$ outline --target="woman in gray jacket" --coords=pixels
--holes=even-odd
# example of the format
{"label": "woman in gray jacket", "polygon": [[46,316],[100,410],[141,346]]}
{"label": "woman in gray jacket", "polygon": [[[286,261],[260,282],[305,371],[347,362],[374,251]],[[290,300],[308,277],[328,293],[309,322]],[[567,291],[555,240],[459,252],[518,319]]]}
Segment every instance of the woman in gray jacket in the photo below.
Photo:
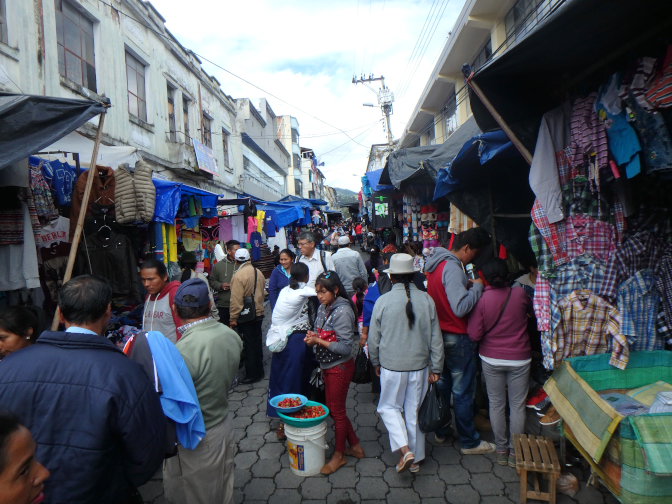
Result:
{"label": "woman in gray jacket", "polygon": [[[379,298],[374,307],[369,329],[368,342],[370,360],[381,380],[381,394],[377,410],[388,429],[392,451],[400,450],[400,459],[396,469],[398,473],[410,468],[411,472],[419,471],[418,463],[425,458],[425,436],[419,429],[417,416],[429,383],[437,382],[444,363],[444,344],[434,303],[429,295],[417,289],[413,283],[414,273],[419,270],[413,267],[413,257],[407,254],[396,254],[391,257],[388,273],[393,285],[392,290]],[[405,304],[405,312],[398,308]]]}

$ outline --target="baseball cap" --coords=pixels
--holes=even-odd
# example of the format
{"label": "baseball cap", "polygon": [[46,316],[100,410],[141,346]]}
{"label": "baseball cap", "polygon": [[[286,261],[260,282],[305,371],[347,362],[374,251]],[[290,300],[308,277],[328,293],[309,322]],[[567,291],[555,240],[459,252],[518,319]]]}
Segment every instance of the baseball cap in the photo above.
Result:
{"label": "baseball cap", "polygon": [[345,236],[343,236],[338,239],[338,245],[348,245],[350,244],[350,240],[349,237]]}
{"label": "baseball cap", "polygon": [[[197,278],[193,278],[182,283],[176,292],[174,299],[174,303],[179,306],[186,307],[199,307],[207,305],[210,302],[208,288],[207,284],[201,279]],[[191,296],[197,299],[196,300],[185,301],[184,296]]]}
{"label": "baseball cap", "polygon": [[235,259],[242,262],[250,260],[250,255],[248,250],[244,248],[239,248],[235,253]]}

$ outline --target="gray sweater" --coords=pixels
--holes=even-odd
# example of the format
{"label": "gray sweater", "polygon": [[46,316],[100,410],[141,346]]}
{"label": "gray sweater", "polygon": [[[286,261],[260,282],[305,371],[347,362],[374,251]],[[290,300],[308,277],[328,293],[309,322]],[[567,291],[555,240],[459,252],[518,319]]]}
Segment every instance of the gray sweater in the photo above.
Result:
{"label": "gray sweater", "polygon": [[392,290],[379,298],[376,302],[373,310],[368,337],[368,346],[371,363],[375,366],[379,365],[388,370],[400,372],[421,370],[428,366],[433,373],[443,372],[444,356],[444,348],[443,339],[434,302],[429,295],[417,289],[414,284],[410,284],[410,293],[415,319],[413,327],[409,328],[405,309],[407,298],[403,283],[393,285]]}
{"label": "gray sweater", "polygon": [[322,329],[325,331],[334,331],[337,337],[337,341],[329,343],[328,350],[335,354],[341,355],[341,358],[328,363],[320,363],[321,369],[328,369],[348,361],[352,358],[352,353],[354,341],[353,339],[354,335],[357,331],[356,318],[351,305],[350,301],[338,296],[330,308],[329,315],[325,321],[325,309],[324,305],[320,305],[316,319],[315,326],[315,331]]}
{"label": "gray sweater", "polygon": [[355,290],[352,285],[355,278],[360,277],[366,281],[368,276],[364,262],[360,254],[348,247],[341,248],[331,256],[334,263],[335,270],[348,293],[354,293]]}

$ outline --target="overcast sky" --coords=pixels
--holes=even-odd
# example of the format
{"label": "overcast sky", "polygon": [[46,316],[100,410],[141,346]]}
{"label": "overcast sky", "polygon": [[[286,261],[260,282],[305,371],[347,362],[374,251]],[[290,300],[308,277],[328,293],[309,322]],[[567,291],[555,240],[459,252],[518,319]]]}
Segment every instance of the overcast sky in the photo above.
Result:
{"label": "overcast sky", "polygon": [[[298,0],[288,1],[268,0],[224,1],[202,0],[151,0],[167,21],[166,25],[184,46],[251,82],[292,105],[281,102],[206,62],[202,66],[220,81],[222,90],[234,98],[251,98],[266,97],[277,115],[292,114],[300,123],[300,146],[312,148],[325,164],[322,170],[331,186],[359,191],[371,144],[386,142],[380,108],[362,107],[363,103],[377,103],[376,95],[360,84],[351,84],[353,73],[383,75],[396,97],[392,119],[392,132],[398,139],[422,91],[462,7],[465,0]],[[429,13],[439,12],[432,37],[423,39],[424,55],[417,63],[407,66]],[[357,144],[334,128],[340,128],[362,145]],[[409,87],[401,95],[405,81]]]}

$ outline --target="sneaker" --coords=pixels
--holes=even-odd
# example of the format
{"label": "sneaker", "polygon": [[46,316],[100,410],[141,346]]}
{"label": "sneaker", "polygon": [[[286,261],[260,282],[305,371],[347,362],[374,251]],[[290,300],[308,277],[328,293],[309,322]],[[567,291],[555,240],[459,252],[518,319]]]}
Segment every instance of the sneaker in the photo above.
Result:
{"label": "sneaker", "polygon": [[548,411],[552,406],[551,402],[547,403],[545,407],[537,409],[536,406],[534,409],[536,413],[536,415],[540,417],[544,417]]}
{"label": "sneaker", "polygon": [[450,436],[450,434],[446,434],[445,436],[442,436],[437,433],[435,433],[435,442],[439,444],[442,444],[446,442]]}
{"label": "sneaker", "polygon": [[508,459],[508,463],[509,467],[514,468],[518,467],[517,466],[517,462],[516,455],[514,451],[510,451],[509,454]]}
{"label": "sneaker", "polygon": [[550,397],[549,398],[548,396],[538,403],[533,407],[535,410],[540,411],[546,409],[549,404],[551,404]]}
{"label": "sneaker", "polygon": [[461,455],[477,455],[495,452],[496,448],[494,444],[481,440],[480,444],[476,447],[467,449],[461,447]]}
{"label": "sneaker", "polygon": [[553,406],[551,406],[544,417],[541,418],[540,423],[542,425],[547,426],[556,424],[560,421],[561,417]]}
{"label": "sneaker", "polygon": [[499,465],[505,466],[508,464],[508,460],[509,456],[508,451],[502,452],[497,451],[496,456],[496,460]]}
{"label": "sneaker", "polygon": [[543,390],[542,388],[539,388],[536,393],[529,397],[527,401],[526,402],[526,407],[529,408],[533,408],[539,403],[547,397],[547,395]]}

